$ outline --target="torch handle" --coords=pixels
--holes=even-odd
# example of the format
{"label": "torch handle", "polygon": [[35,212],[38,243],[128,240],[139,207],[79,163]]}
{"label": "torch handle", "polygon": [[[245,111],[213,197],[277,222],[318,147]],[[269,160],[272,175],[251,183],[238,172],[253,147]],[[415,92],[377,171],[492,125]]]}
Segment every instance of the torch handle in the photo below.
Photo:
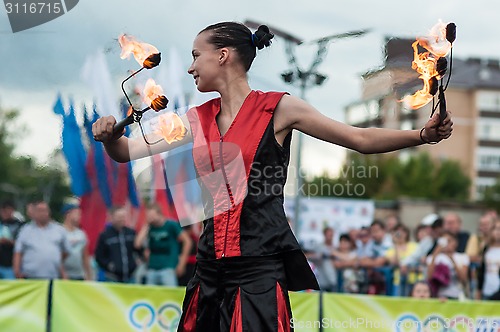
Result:
{"label": "torch handle", "polygon": [[438,97],[439,99],[439,110],[440,122],[441,124],[447,115],[446,102],[444,91],[444,89],[442,85],[440,85],[439,89],[439,93]]}
{"label": "torch handle", "polygon": [[133,114],[131,114],[125,118],[114,125],[113,132],[113,134],[117,134],[123,132],[124,128],[134,122]]}

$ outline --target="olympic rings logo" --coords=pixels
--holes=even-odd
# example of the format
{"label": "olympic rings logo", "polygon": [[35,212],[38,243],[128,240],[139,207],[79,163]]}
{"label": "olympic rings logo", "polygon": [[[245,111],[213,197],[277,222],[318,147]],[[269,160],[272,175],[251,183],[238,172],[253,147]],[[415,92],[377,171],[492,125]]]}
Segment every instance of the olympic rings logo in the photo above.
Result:
{"label": "olympic rings logo", "polygon": [[426,331],[447,332],[464,331],[472,332],[477,331],[496,331],[496,327],[500,332],[500,319],[496,318],[497,319],[478,318],[475,323],[473,318],[462,316],[457,316],[451,319],[444,318],[437,315],[432,315],[421,321],[414,314],[405,314],[398,318],[395,325],[395,332],[410,331],[422,332]]}
{"label": "olympic rings logo", "polygon": [[154,306],[146,302],[136,302],[130,309],[128,313],[128,320],[133,327],[140,331],[149,331],[156,323],[162,331],[173,332],[177,329],[181,315],[181,309],[176,303],[168,303],[162,304],[156,311]]}

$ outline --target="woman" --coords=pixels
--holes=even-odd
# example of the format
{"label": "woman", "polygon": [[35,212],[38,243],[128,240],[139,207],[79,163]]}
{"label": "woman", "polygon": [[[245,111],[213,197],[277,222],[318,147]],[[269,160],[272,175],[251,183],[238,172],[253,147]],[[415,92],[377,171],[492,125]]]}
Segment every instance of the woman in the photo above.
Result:
{"label": "woman", "polygon": [[464,295],[464,290],[468,280],[468,269],[470,261],[466,254],[457,252],[458,242],[457,236],[450,232],[445,231],[439,241],[431,256],[427,257],[427,276],[429,281],[434,292],[433,296],[450,299],[461,299]]}
{"label": "woman", "polygon": [[407,281],[406,276],[407,271],[400,272],[401,262],[408,257],[413,254],[417,247],[415,242],[410,241],[410,230],[404,225],[399,223],[395,228],[392,234],[392,238],[394,246],[385,253],[386,263],[393,268],[393,283],[394,287],[393,294],[399,296],[406,296],[406,283],[412,284],[416,280],[415,273],[411,273],[408,277]]}
{"label": "woman", "polygon": [[482,298],[487,300],[497,298],[493,296],[500,291],[500,221],[496,220],[494,224],[488,243],[483,250],[482,263],[479,270],[478,281],[478,288],[481,292]]}
{"label": "woman", "polygon": [[[288,224],[283,208],[283,187],[285,183],[292,130],[297,130],[326,141],[365,153],[386,152],[448,138],[452,130],[452,122],[448,115],[439,126],[439,116],[432,117],[420,132],[370,128],[366,129],[357,128],[329,119],[304,101],[285,93],[252,91],[246,76],[258,49],[269,46],[273,35],[266,26],[261,26],[254,34],[241,23],[223,22],[205,28],[195,38],[192,51],[193,61],[187,72],[193,77],[198,90],[202,92],[217,91],[221,96],[188,111],[181,121],[188,133],[171,144],[165,142],[155,145],[149,150],[141,140],[128,140],[120,135],[113,135],[114,117],[105,117],[94,123],[93,130],[95,139],[103,141],[108,154],[117,161],[125,162],[148,154],[171,149],[188,142],[193,142],[193,158],[206,198],[206,208],[214,216],[204,221],[204,231],[199,240],[196,272],[187,288],[179,331],[225,331],[242,329],[252,331],[290,331],[291,314],[287,290],[318,289],[318,284]],[[221,172],[223,179],[210,180],[213,172]],[[237,163],[239,155],[244,161]]]}

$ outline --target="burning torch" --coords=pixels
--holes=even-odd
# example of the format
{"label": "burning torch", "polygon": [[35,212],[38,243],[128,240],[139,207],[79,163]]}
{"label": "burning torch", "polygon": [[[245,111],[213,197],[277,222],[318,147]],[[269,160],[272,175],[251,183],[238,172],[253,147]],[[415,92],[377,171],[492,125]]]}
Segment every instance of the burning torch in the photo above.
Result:
{"label": "burning torch", "polygon": [[[445,25],[441,21],[431,29],[430,36],[419,38],[412,45],[414,52],[414,59],[411,66],[421,75],[418,77],[424,81],[424,87],[411,96],[406,96],[403,100],[409,105],[411,109],[417,109],[427,104],[432,100],[433,103],[431,117],[439,105],[439,112],[441,123],[446,116],[446,105],[445,92],[448,86],[451,76],[452,70],[452,45],[456,38],[456,26],[453,22]],[[420,54],[418,48],[419,45],[428,51]],[[448,77],[445,85],[442,78],[443,78],[448,70]],[[448,68],[448,62],[446,57],[450,53],[449,71]],[[438,93],[438,101],[436,104],[434,97]]]}
{"label": "burning torch", "polygon": [[[148,80],[144,90],[144,100],[149,106],[141,110],[136,109],[132,103],[124,88],[124,83],[145,69],[151,69],[159,65],[161,58],[161,54],[155,46],[149,44],[140,42],[128,35],[120,35],[119,40],[122,51],[120,57],[123,59],[128,58],[132,53],[136,61],[142,66],[121,82],[121,88],[130,106],[130,110],[128,116],[116,124],[113,129],[114,133],[119,133],[123,131],[125,127],[135,122],[139,123],[144,113],[152,108],[157,112],[167,108],[168,100],[163,94],[161,87],[157,85],[152,79]],[[150,144],[146,139],[146,143]]]}

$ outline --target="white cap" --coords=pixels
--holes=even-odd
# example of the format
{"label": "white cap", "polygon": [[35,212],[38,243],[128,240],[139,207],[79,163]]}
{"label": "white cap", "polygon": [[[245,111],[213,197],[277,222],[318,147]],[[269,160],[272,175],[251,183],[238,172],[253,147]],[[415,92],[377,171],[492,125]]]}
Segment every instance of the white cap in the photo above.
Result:
{"label": "white cap", "polygon": [[437,214],[433,213],[433,214],[426,215],[421,221],[420,224],[423,225],[428,226],[432,226],[435,221],[441,217]]}

